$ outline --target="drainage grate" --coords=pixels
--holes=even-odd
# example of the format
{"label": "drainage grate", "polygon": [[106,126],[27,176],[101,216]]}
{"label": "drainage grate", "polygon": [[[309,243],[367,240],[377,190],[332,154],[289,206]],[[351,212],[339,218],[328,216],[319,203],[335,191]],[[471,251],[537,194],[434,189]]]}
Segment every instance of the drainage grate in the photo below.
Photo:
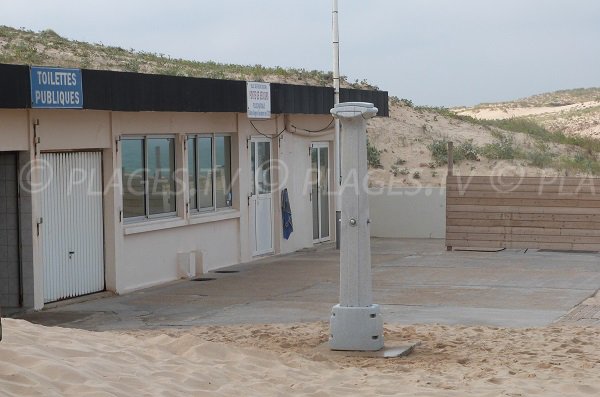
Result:
{"label": "drainage grate", "polygon": [[223,274],[231,274],[238,273],[241,271],[235,270],[216,270],[218,271],[214,271],[214,273]]}
{"label": "drainage grate", "polygon": [[216,280],[216,278],[210,278],[202,277],[198,277],[200,278],[195,278],[190,281],[199,281],[203,282]]}

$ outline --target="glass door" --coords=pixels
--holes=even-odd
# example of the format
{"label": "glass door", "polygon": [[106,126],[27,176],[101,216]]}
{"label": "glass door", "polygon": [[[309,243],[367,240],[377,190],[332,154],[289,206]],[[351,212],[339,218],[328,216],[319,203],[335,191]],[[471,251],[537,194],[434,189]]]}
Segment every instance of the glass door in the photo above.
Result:
{"label": "glass door", "polygon": [[273,207],[271,177],[271,140],[267,138],[252,138],[249,146],[251,178],[250,183],[251,186],[249,200],[250,209],[251,239],[253,243],[253,256],[261,255],[273,252]]}
{"label": "glass door", "polygon": [[329,185],[329,146],[327,142],[322,143],[313,143],[311,151],[312,184],[311,191],[313,230],[313,240],[316,242],[322,242],[330,240],[330,220]]}

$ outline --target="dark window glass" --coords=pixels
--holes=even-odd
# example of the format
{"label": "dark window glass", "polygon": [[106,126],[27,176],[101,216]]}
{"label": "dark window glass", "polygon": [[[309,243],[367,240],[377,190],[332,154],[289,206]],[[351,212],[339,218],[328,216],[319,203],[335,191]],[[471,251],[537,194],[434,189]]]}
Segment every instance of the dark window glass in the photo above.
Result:
{"label": "dark window glass", "polygon": [[147,138],[147,157],[148,171],[147,169],[149,215],[153,215],[176,212],[176,206],[175,166],[174,138]]}
{"label": "dark window glass", "polygon": [[123,189],[123,214],[124,218],[141,217],[146,216],[145,197],[144,143],[144,139],[124,139],[121,143]]}
{"label": "dark window glass", "polygon": [[188,154],[188,172],[189,194],[189,205],[191,210],[198,210],[197,187],[196,183],[197,179],[197,155],[196,138],[188,138],[187,144]]}
{"label": "dark window glass", "polygon": [[213,164],[212,141],[212,137],[199,137],[198,140],[199,171],[198,180],[198,194],[200,206],[200,209],[205,209],[214,208],[213,195]]}
{"label": "dark window glass", "polygon": [[216,201],[216,207],[219,208],[232,207],[231,174],[231,137],[227,136],[217,136],[215,139],[215,179]]}

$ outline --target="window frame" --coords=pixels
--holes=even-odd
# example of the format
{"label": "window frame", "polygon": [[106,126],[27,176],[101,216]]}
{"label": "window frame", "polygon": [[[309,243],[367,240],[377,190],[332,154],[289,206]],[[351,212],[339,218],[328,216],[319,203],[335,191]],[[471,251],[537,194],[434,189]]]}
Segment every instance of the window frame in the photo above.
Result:
{"label": "window frame", "polygon": [[[124,224],[134,223],[167,218],[176,218],[178,213],[177,197],[178,185],[176,174],[177,162],[177,138],[176,134],[146,134],[142,135],[125,135],[120,137],[121,140],[143,140],[143,163],[144,167],[143,171],[144,179],[144,206],[145,216],[130,217],[123,217]],[[175,211],[171,211],[157,214],[150,214],[150,200],[148,174],[149,166],[148,157],[148,139],[173,139],[173,177],[175,185],[173,194],[175,206]],[[123,151],[121,149],[121,173],[123,168],[122,159]],[[124,190],[123,181],[122,180],[122,187]]]}
{"label": "window frame", "polygon": [[[232,195],[231,206],[217,208],[216,170],[216,137],[229,137],[229,152],[230,154],[229,163],[230,175],[232,167],[232,154],[233,138],[231,133],[197,133],[186,135],[186,143],[193,137],[196,146],[195,150],[196,158],[194,162],[196,179],[195,178],[196,192],[195,196],[196,200],[196,208],[192,209],[188,190],[188,204],[189,212],[192,216],[217,213],[221,211],[227,211],[234,208],[233,201],[233,192],[232,175],[229,176],[230,190]],[[199,179],[200,176],[198,138],[207,138],[208,136],[211,140],[211,170],[210,174],[212,179],[211,188],[212,192],[212,207],[199,208],[200,206],[198,190],[200,186]],[[186,156],[190,155],[189,146],[186,151]],[[189,166],[189,157],[186,162],[186,167]]]}

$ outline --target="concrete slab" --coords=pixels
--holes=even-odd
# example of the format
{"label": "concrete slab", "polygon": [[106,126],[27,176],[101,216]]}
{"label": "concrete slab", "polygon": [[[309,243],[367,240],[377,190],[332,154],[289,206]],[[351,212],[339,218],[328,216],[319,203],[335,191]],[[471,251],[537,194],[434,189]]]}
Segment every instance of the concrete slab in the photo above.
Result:
{"label": "concrete slab", "polygon": [[[426,323],[527,327],[547,325],[566,315],[571,309],[600,289],[600,255],[516,250],[506,250],[499,252],[447,252],[443,240],[385,239],[371,239],[375,303],[381,304],[385,323],[407,324]],[[55,307],[39,313],[20,314],[21,318],[44,324],[98,330],[178,327],[182,328],[199,325],[328,321],[331,307],[339,302],[339,254],[330,243],[288,255],[267,257],[229,268],[240,273],[210,273],[206,275],[216,280],[205,282],[182,280],[120,296],[113,296]]]}
{"label": "concrete slab", "polygon": [[433,324],[456,325],[475,326],[480,325],[496,327],[513,327],[517,328],[540,327],[553,323],[563,315],[566,311],[556,310],[536,310],[512,308],[498,309],[479,307],[480,308],[447,305],[434,307],[430,306],[414,306],[382,305],[382,313],[385,323],[401,324],[405,325],[412,324]]}
{"label": "concrete slab", "polygon": [[322,354],[327,355],[347,357],[379,358],[386,359],[406,357],[412,353],[416,347],[420,346],[421,342],[408,341],[403,345],[399,346],[395,345],[386,345],[381,350],[375,351],[349,351],[331,350],[329,342],[324,343],[320,345],[315,349]]}

